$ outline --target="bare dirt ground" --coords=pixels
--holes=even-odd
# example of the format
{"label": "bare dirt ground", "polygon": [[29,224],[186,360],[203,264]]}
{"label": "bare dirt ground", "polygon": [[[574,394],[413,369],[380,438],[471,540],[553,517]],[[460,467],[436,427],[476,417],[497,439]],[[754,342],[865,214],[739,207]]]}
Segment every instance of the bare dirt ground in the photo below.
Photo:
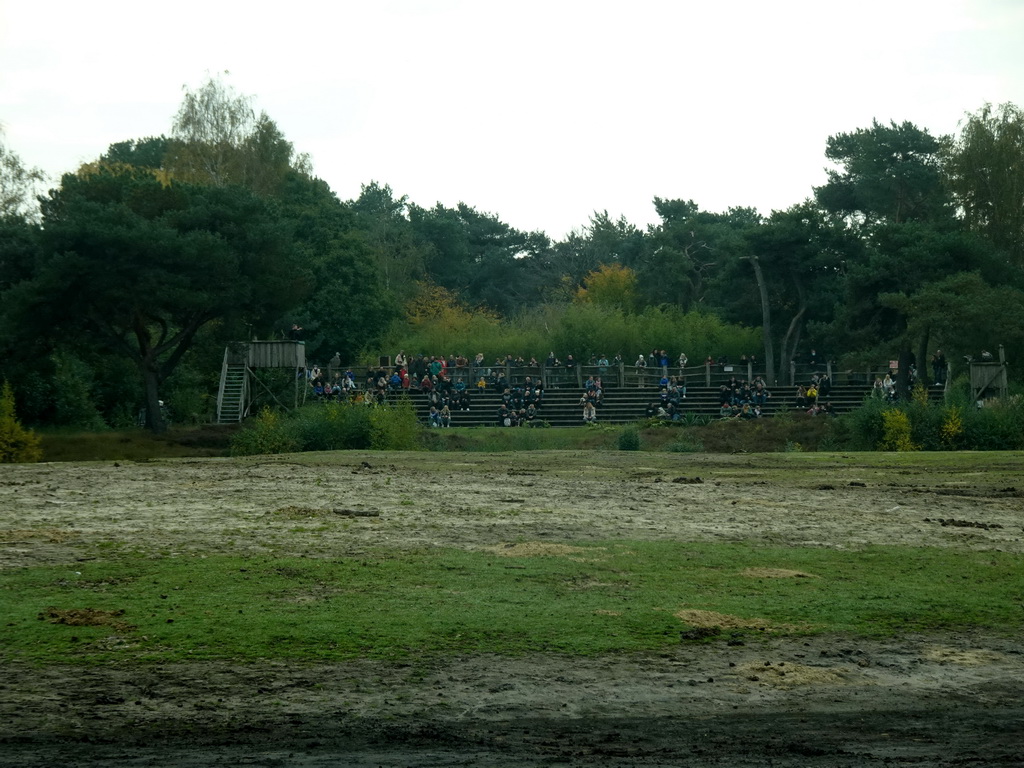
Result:
{"label": "bare dirt ground", "polygon": [[[405,666],[367,662],[321,665],[198,663],[173,665],[33,668],[10,663],[0,668],[0,765],[249,766],[505,766],[590,765],[627,766],[937,766],[1024,765],[1024,645],[1016,638],[948,632],[875,641],[849,637],[769,638],[742,646],[685,643],[661,656],[584,659],[459,657],[413,672]],[[806,454],[795,467],[790,456],[541,452],[520,454],[343,454],[122,463],[18,465],[0,469],[0,569],[92,559],[106,542],[171,556],[191,551],[339,557],[378,546],[535,547],[608,539],[752,542],[843,549],[878,543],[1024,552],[1024,463],[1020,454],[992,455],[983,468],[955,454],[926,456],[912,466],[894,466],[885,455]],[[345,525],[296,532],[295,516],[345,512]]]}

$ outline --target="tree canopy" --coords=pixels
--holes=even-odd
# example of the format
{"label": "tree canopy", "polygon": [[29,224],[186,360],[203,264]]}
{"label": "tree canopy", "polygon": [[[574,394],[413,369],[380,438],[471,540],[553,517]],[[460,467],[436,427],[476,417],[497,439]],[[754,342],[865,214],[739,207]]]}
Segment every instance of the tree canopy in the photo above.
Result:
{"label": "tree canopy", "polygon": [[[80,402],[32,411],[41,422],[60,410],[114,423],[110,403],[140,398],[153,428],[162,428],[161,395],[168,386],[203,388],[227,340],[279,337],[293,322],[303,325],[309,360],[374,358],[388,345],[409,337],[448,353],[469,345],[497,354],[545,355],[553,345],[578,355],[680,346],[693,358],[727,347],[764,355],[770,378],[811,345],[848,366],[900,357],[903,372],[938,344],[954,359],[996,334],[1012,360],[1024,355],[1020,315],[1024,306],[1024,113],[1014,105],[986,106],[967,116],[956,136],[935,136],[909,122],[877,122],[823,139],[826,182],[792,207],[764,213],[743,206],[708,212],[686,197],[653,197],[657,222],[642,228],[602,210],[560,241],[522,230],[466,202],[418,204],[381,181],[366,182],[357,198],[342,202],[264,112],[217,77],[185,95],[167,135],[121,140],[38,198],[42,174],[0,144],[0,377],[10,378],[24,402],[36,397],[26,382],[40,374],[80,382]],[[139,394],[123,384],[127,365],[136,373]]]}

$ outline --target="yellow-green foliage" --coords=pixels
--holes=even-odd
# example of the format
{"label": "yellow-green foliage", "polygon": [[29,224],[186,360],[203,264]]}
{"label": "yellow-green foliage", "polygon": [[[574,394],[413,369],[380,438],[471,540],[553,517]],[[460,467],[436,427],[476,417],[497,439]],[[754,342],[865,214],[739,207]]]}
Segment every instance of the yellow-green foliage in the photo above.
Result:
{"label": "yellow-green foliage", "polygon": [[920,446],[914,443],[911,437],[911,422],[907,413],[898,409],[892,408],[883,412],[883,436],[878,448],[885,451],[915,451],[920,450]]}
{"label": "yellow-green foliage", "polygon": [[298,449],[297,442],[290,433],[280,414],[266,407],[232,440],[231,455],[257,455],[292,452]]}
{"label": "yellow-green foliage", "polygon": [[913,402],[922,407],[928,408],[929,404],[929,395],[927,389],[919,382],[914,387],[911,393],[911,398]]}
{"label": "yellow-green foliage", "polygon": [[407,398],[403,398],[397,404],[374,408],[370,414],[371,431],[370,436],[371,448],[375,450],[414,450],[418,448],[418,436],[421,428],[413,405]]}
{"label": "yellow-green foliage", "polygon": [[618,264],[606,264],[589,273],[584,279],[584,285],[577,289],[574,300],[578,303],[591,303],[611,307],[616,307],[629,312],[637,305],[637,278],[635,272],[629,268]]}
{"label": "yellow-green foliage", "polygon": [[963,436],[965,429],[961,408],[958,406],[952,406],[946,412],[940,430],[940,435],[942,444],[950,448],[957,448],[961,446]]}
{"label": "yellow-green foliage", "polygon": [[14,395],[9,383],[5,381],[0,394],[0,463],[23,463],[39,461],[42,457],[41,440],[33,431],[24,428],[17,419],[15,409]]}

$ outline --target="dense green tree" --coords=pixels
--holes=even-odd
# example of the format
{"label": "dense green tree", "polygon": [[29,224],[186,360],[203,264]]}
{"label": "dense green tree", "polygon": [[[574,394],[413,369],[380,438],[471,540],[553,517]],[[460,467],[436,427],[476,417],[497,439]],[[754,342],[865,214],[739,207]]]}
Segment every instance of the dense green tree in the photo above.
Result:
{"label": "dense green tree", "polygon": [[629,222],[623,215],[614,220],[606,210],[592,214],[586,226],[569,234],[566,239],[553,246],[552,265],[571,295],[582,285],[586,277],[604,266],[615,264],[633,268],[642,262],[646,246],[645,233]]}
{"label": "dense green tree", "polygon": [[39,189],[46,179],[44,172],[40,169],[27,166],[18,154],[8,148],[0,140],[0,222],[14,220],[19,221],[36,219],[38,214],[37,197]]}
{"label": "dense green tree", "polygon": [[[892,223],[877,227],[861,259],[846,264],[844,301],[837,307],[832,326],[839,348],[859,352],[861,358],[872,360],[884,359],[896,349],[900,357],[901,380],[912,359],[923,362],[931,340],[931,330],[926,323],[913,323],[906,311],[908,304],[892,300],[892,296],[930,295],[928,285],[955,278],[958,274],[976,272],[988,285],[998,285],[1004,268],[991,245],[978,237],[951,227],[942,228],[926,222],[907,222],[900,224]],[[998,308],[988,307],[990,315]]]}
{"label": "dense green tree", "polygon": [[186,90],[182,105],[174,121],[166,162],[168,172],[177,180],[213,186],[236,185],[246,187],[262,195],[270,195],[277,192],[292,171],[309,175],[311,168],[308,156],[297,153],[266,113],[256,113],[252,98],[236,93],[233,88],[217,78],[211,78],[196,91]]}
{"label": "dense green tree", "polygon": [[100,162],[109,165],[121,164],[156,170],[165,169],[172,141],[166,137],[160,136],[120,142],[115,143],[109,146],[107,152],[100,158]]}
{"label": "dense green tree", "polygon": [[1024,291],[1009,285],[994,285],[984,279],[981,272],[962,271],[939,280],[926,283],[916,291],[880,294],[878,300],[881,307],[897,312],[906,319],[906,334],[911,343],[928,336],[946,353],[947,359],[956,361],[962,356],[975,356],[982,350],[1005,346],[1009,360],[1020,360],[1024,354]]}
{"label": "dense green tree", "polygon": [[303,267],[294,257],[288,232],[278,215],[250,191],[236,187],[202,187],[160,183],[151,171],[123,166],[108,168],[102,166],[85,169],[80,175],[65,175],[60,188],[51,192],[42,207],[43,222],[37,261],[30,277],[7,290],[3,297],[8,322],[24,333],[79,338],[131,358],[145,387],[148,424],[155,432],[165,428],[159,403],[161,385],[180,362],[200,330],[216,325],[226,337],[237,336],[240,327],[259,326],[299,300],[307,284]]}
{"label": "dense green tree", "polygon": [[[836,229],[813,204],[806,202],[783,211],[775,211],[758,226],[749,228],[746,233],[749,255],[731,264],[736,276],[732,283],[737,286],[743,284],[746,270],[752,270],[759,291],[758,304],[761,309],[761,322],[765,343],[765,360],[769,377],[786,371],[790,361],[797,358],[804,332],[809,323],[831,320],[835,304],[842,290],[843,249],[851,244],[842,231]],[[737,322],[755,322],[734,303],[725,316]],[[736,289],[732,295],[747,298],[749,311],[749,290]]]}
{"label": "dense green tree", "polygon": [[[881,306],[877,298],[884,293],[905,293],[917,291],[929,281],[940,280],[955,272],[973,269],[983,250],[978,243],[960,236],[950,193],[942,178],[942,141],[910,123],[884,125],[875,121],[870,128],[829,137],[825,156],[840,166],[828,172],[828,182],[815,190],[817,201],[825,211],[844,220],[851,243],[847,250],[844,301],[830,324],[836,347],[876,356],[897,351],[899,362],[898,390],[907,395],[910,363],[915,357],[914,341],[908,333],[908,319],[895,305]],[[928,343],[927,337],[917,338],[917,357],[921,356]]]}
{"label": "dense green tree", "polygon": [[996,108],[986,105],[978,112],[968,116],[958,136],[948,144],[946,170],[950,186],[968,229],[982,234],[1007,253],[1009,261],[1024,274],[1024,110],[1012,104],[1004,104]]}
{"label": "dense green tree", "polygon": [[[709,291],[725,298],[733,297],[744,285],[735,283],[735,276],[726,269],[727,263],[750,254],[745,235],[750,228],[758,226],[760,219],[756,212],[747,208],[732,209],[724,213],[702,212],[693,201],[663,199],[655,197],[655,208],[662,221],[647,234],[648,246],[636,267],[640,291],[648,303],[655,305],[665,304],[678,306],[685,312],[708,306]],[[758,306],[754,289],[753,306]],[[711,306],[718,306],[712,298]]]}
{"label": "dense green tree", "polygon": [[292,311],[291,317],[306,329],[307,358],[325,361],[337,352],[345,360],[353,360],[365,347],[378,343],[390,326],[401,314],[401,294],[387,288],[378,269],[373,246],[367,240],[367,233],[360,228],[360,219],[350,206],[340,202],[324,181],[294,173],[285,184],[278,199],[282,217],[291,234],[293,255],[309,271],[311,291],[308,299]]}
{"label": "dense green tree", "polygon": [[391,187],[374,182],[361,186],[361,195],[348,205],[356,214],[356,226],[365,233],[364,238],[383,282],[383,288],[403,301],[415,295],[417,282],[425,278],[425,256],[423,244],[417,241],[408,215],[409,203],[407,196],[396,197]]}
{"label": "dense green tree", "polygon": [[943,142],[909,122],[882,124],[875,120],[871,127],[828,137],[825,156],[839,167],[827,170],[827,184],[815,189],[818,203],[827,211],[855,218],[862,223],[871,224],[883,221],[893,222],[933,220],[948,214],[949,202],[943,183],[940,152]]}
{"label": "dense green tree", "polygon": [[439,203],[432,210],[413,205],[409,207],[410,221],[417,240],[423,249],[426,272],[431,281],[457,294],[461,300],[470,305],[482,305],[509,316],[524,307],[537,303],[544,287],[550,241],[543,233],[527,233],[516,230],[492,214],[481,212],[461,202],[454,208],[447,208]]}

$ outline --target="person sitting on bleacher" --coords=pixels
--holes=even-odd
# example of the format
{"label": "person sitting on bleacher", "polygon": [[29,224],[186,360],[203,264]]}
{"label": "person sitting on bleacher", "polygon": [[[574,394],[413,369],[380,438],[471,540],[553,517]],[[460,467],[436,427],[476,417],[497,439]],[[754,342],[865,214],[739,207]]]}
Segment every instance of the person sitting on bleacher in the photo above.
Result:
{"label": "person sitting on bleacher", "polygon": [[497,413],[497,426],[511,426],[512,424],[510,412],[506,404],[502,403],[499,407]]}

